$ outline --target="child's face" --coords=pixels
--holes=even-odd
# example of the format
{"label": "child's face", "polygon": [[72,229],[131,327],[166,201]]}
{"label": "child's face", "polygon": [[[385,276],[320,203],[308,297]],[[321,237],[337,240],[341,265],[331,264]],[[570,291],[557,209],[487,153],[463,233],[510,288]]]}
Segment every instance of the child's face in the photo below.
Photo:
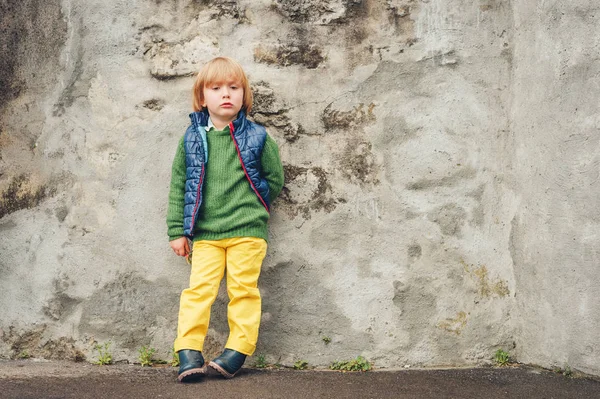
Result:
{"label": "child's face", "polygon": [[227,82],[216,82],[204,87],[203,91],[204,97],[204,102],[202,105],[208,109],[211,119],[217,119],[223,122],[229,122],[234,120],[241,109],[243,104],[244,92],[242,85],[237,81],[231,80]]}

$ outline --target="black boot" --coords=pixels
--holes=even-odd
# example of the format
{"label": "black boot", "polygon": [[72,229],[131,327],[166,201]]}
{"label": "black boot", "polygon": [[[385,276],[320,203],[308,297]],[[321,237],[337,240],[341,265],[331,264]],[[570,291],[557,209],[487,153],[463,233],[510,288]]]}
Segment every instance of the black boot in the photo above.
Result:
{"label": "black boot", "polygon": [[208,364],[210,367],[216,370],[223,376],[226,378],[233,378],[237,372],[241,369],[246,359],[246,355],[234,350],[229,349],[225,349],[223,353]]}
{"label": "black boot", "polygon": [[178,376],[178,380],[181,382],[192,382],[197,381],[206,374],[206,368],[204,359],[200,351],[185,349],[177,352],[179,358],[180,366]]}

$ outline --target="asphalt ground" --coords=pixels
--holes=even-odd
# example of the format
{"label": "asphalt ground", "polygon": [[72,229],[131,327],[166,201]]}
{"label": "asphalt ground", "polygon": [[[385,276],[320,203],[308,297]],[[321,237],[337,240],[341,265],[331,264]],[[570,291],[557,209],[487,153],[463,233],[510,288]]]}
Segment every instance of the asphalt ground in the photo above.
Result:
{"label": "asphalt ground", "polygon": [[183,384],[176,382],[177,369],[169,367],[142,367],[138,365],[122,365],[98,366],[87,363],[52,361],[19,360],[15,361],[0,361],[0,398],[30,399],[37,398],[61,399],[66,398],[173,398],[177,399],[196,398],[359,398],[473,398],[484,399],[507,398],[600,398],[600,379],[588,377],[569,377],[550,371],[532,367],[518,366],[498,368],[440,369],[377,370],[366,372],[339,372],[324,370],[289,370],[243,369],[234,379],[226,380],[221,377],[206,377],[201,383]]}

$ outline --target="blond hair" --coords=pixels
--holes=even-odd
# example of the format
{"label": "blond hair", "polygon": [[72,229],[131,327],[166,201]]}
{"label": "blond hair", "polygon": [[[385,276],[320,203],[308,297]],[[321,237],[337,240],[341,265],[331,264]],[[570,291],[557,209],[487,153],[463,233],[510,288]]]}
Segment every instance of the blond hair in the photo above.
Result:
{"label": "blond hair", "polygon": [[225,83],[231,81],[239,82],[243,89],[244,93],[242,108],[248,114],[252,108],[253,98],[248,79],[241,65],[236,61],[228,57],[216,57],[211,60],[202,67],[196,78],[193,88],[193,107],[194,111],[202,111],[204,107],[201,105],[205,102],[204,95],[204,88],[215,83]]}

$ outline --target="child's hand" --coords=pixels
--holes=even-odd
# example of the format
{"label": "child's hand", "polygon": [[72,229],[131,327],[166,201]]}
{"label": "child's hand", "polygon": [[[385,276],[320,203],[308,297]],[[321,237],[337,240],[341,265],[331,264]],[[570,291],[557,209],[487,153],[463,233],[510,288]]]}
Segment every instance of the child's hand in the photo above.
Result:
{"label": "child's hand", "polygon": [[180,237],[180,238],[170,241],[170,245],[173,250],[177,255],[182,256],[186,256],[190,253],[190,249],[187,237]]}

